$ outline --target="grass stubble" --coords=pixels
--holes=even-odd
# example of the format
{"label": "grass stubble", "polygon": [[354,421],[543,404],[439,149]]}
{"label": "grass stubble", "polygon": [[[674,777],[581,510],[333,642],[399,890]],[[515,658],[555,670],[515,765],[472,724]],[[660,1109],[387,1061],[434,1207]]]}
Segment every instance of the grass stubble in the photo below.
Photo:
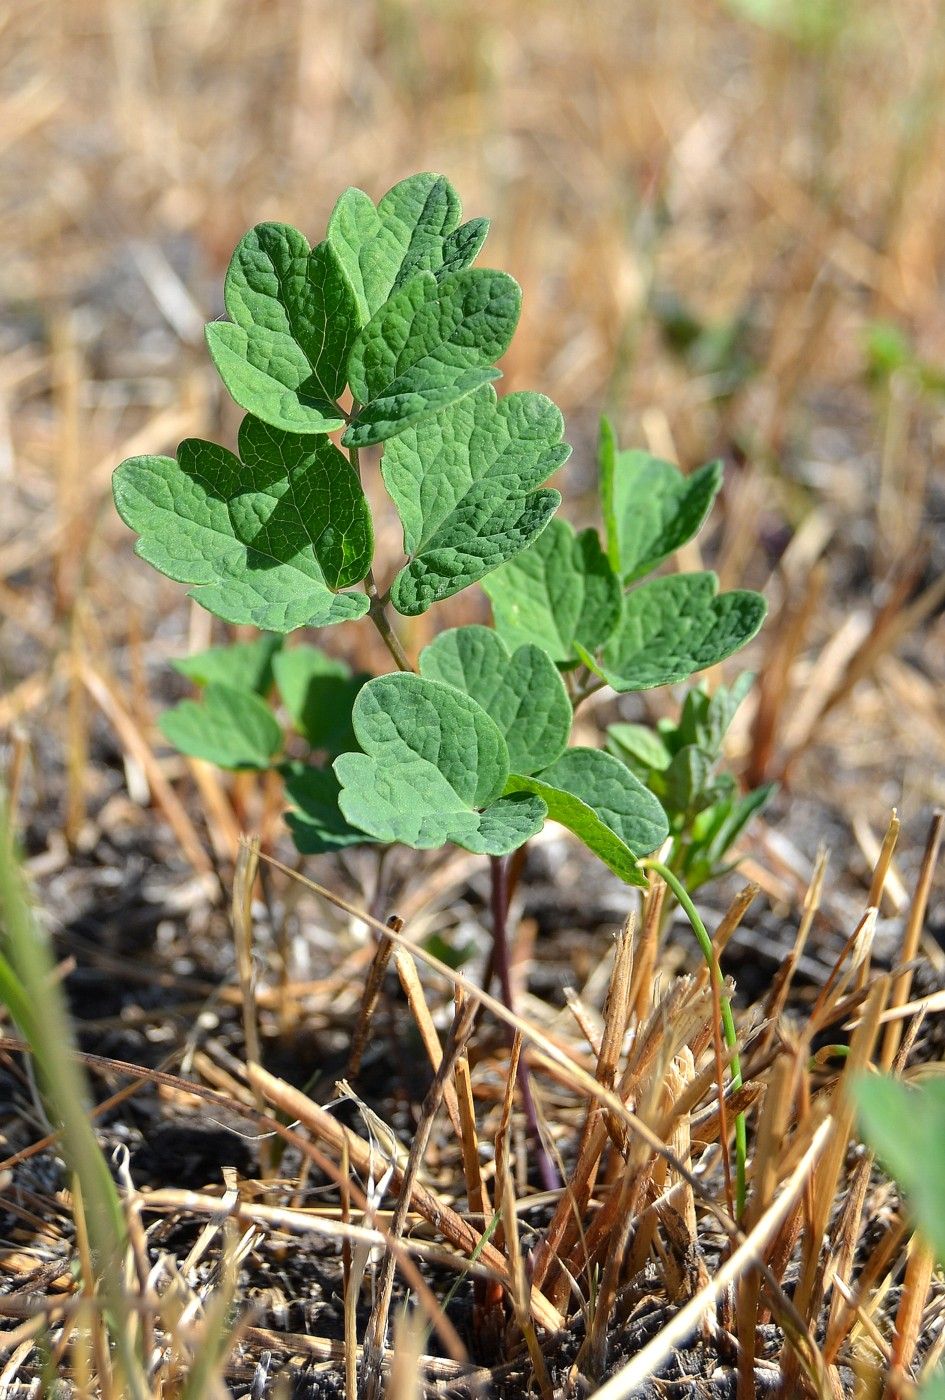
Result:
{"label": "grass stubble", "polygon": [[[303,1360],[350,1361],[353,1349],[314,1335],[294,1336],[256,1327],[235,1293],[240,1261],[262,1235],[312,1235],[351,1252],[350,1288],[365,1271],[375,1281],[374,1304],[347,1381],[370,1395],[405,1393],[404,1364],[388,1346],[392,1285],[398,1272],[414,1304],[399,1304],[395,1332],[407,1349],[435,1334],[445,1356],[422,1351],[413,1378],[430,1391],[498,1382],[547,1395],[608,1377],[596,1392],[612,1398],[632,1395],[695,1333],[735,1370],[740,1396],[779,1372],[788,1393],[845,1394],[840,1363],[905,1395],[932,1279],[930,1260],[893,1208],[878,1239],[868,1228],[869,1161],[856,1149],[847,1081],[872,1063],[905,1073],[921,1022],[940,994],[908,1002],[910,957],[886,973],[870,969],[876,906],[868,906],[831,970],[805,1024],[783,1014],[738,1028],[745,1084],[719,1083],[717,994],[705,972],[635,985],[633,929],[617,939],[604,1004],[598,1011],[580,996],[581,1015],[548,1029],[512,1012],[397,930],[270,858],[270,862],[373,930],[405,963],[423,963],[455,1006],[444,1041],[424,1035],[433,1074],[409,1152],[377,1114],[362,1105],[363,1133],[343,1126],[330,1111],[250,1057],[231,1066],[231,1092],[204,1088],[199,1080],[75,1052],[47,946],[25,903],[8,842],[2,891],[12,967],[28,1000],[6,997],[26,1023],[27,1042],[5,1035],[3,1052],[33,1057],[61,1151],[71,1168],[76,1271],[63,1256],[55,1293],[14,1295],[0,1309],[21,1322],[4,1336],[9,1383],[40,1339],[87,1394],[227,1394],[226,1381],[246,1372],[245,1353],[262,1347],[285,1368]],[[254,1130],[291,1145],[339,1187],[339,1204],[302,1209],[280,1204],[297,1184],[271,1165],[254,1191],[229,1168],[218,1191],[136,1190],[125,1166],[116,1189],[94,1138],[78,1067],[162,1084],[239,1115]],[[541,1082],[553,1081],[558,1112],[544,1123],[565,1179],[543,1226],[532,1223],[533,1206],[516,1187],[511,1125],[518,1054]],[[468,1350],[419,1267],[422,1261],[476,1281],[472,1339],[498,1349],[492,1373],[470,1364]],[[470,1092],[469,1047],[480,1007],[515,1030],[511,1064],[496,1046],[475,1067],[499,1086],[485,1121]],[[721,1161],[733,1151],[733,1116],[740,1106],[749,1122],[749,1202],[741,1222],[730,1213]],[[167,1215],[206,1222],[187,1258],[153,1257],[144,1221]],[[620,1329],[646,1301],[666,1322],[637,1354],[613,1364]],[[910,953],[922,921],[942,823],[937,816],[905,930],[902,953]],[[906,1277],[891,1336],[884,1335],[883,1299],[906,1257]],[[849,1039],[848,1052],[836,1063],[813,1048],[825,1032]],[[188,1287],[196,1263],[215,1250],[214,1286]],[[725,926],[730,937],[752,890],[738,896]],[[435,1135],[438,1170],[432,1185],[423,1160]],[[561,1362],[561,1333],[580,1343],[567,1366]],[[436,993],[408,975],[415,1005]],[[797,932],[799,945],[818,895],[813,889]],[[776,1322],[782,1351],[771,1354],[769,1318]],[[43,1007],[42,1027],[30,1021],[29,1005]],[[253,880],[252,859],[240,866],[244,884]],[[882,868],[870,894],[882,895]],[[339,1091],[361,1104],[346,1082]]]}
{"label": "grass stubble", "polygon": [[[4,836],[5,1069],[21,1089],[17,1148],[0,1163],[0,1182],[50,1148],[69,1168],[54,1206],[4,1191],[22,1229],[0,1249],[0,1391],[14,1395],[66,1379],[77,1396],[291,1394],[288,1376],[318,1365],[373,1394],[634,1394],[695,1339],[735,1381],[738,1394],[908,1396],[945,1350],[941,1290],[928,1254],[856,1137],[845,1084],[864,1065],[921,1075],[928,1018],[942,1013],[942,993],[911,995],[916,972],[945,970],[926,925],[942,828],[934,816],[921,861],[897,861],[898,821],[875,830],[904,786],[911,813],[941,804],[944,728],[935,658],[944,588],[927,525],[941,459],[940,406],[906,369],[873,386],[862,374],[862,336],[876,320],[894,319],[927,357],[945,359],[945,339],[929,293],[941,264],[944,26],[936,5],[863,3],[819,40],[751,25],[723,5],[647,6],[615,26],[612,6],[470,6],[442,5],[272,6],[266,24],[249,0],[225,0],[202,9],[27,0],[0,18],[9,53],[0,119],[8,165],[0,200],[12,316],[4,323],[0,468],[11,480],[0,589],[5,785],[14,828],[55,809],[25,867],[41,885],[118,826],[166,828],[185,907],[233,905],[238,974],[220,988],[168,972],[182,1000],[233,1009],[244,1025],[243,1058],[188,1047],[158,1069],[77,1051],[61,992],[72,951],[58,965]],[[195,367],[208,294],[240,230],[269,213],[317,226],[311,200],[356,178],[375,192],[421,164],[444,168],[496,213],[497,260],[524,280],[527,317],[505,370],[509,389],[545,383],[589,443],[597,404],[652,450],[692,465],[719,450],[745,464],[727,494],[712,552],[724,586],[764,586],[774,613],[757,651],[757,697],[733,744],[748,783],[785,782],[785,830],[763,825],[741,853],[746,888],[708,931],[723,971],[752,900],[765,896],[792,931],[765,999],[737,1015],[740,1087],[718,1036],[720,988],[704,969],[671,971],[660,934],[666,890],[655,875],[642,906],[561,1011],[530,994],[516,1017],[423,949],[475,868],[463,855],[433,862],[393,903],[381,875],[351,902],[278,862],[279,794],[162,753],[153,730],[164,651],[206,645],[211,621],[197,609],[167,625],[171,592],[133,567],[106,508],[109,472],[121,457],[206,430],[227,412]],[[142,1092],[160,1092],[171,1111],[229,1115],[259,1144],[259,1179],[138,1190],[125,1158],[107,1163],[93,1129]],[[346,1338],[264,1325],[240,1286],[254,1252],[296,1239],[343,1252]],[[356,1071],[385,1015],[382,961],[389,958],[404,993],[397,1034],[415,1027],[433,1085],[416,1109],[411,1145],[358,1096]],[[343,1018],[356,1060],[340,1093],[357,1114],[358,1130],[261,1062],[263,1033]],[[843,859],[865,876],[860,906],[800,853],[789,809],[812,792],[831,803],[855,838]],[[252,909],[301,908],[343,934],[337,959],[316,978],[295,974],[291,942],[256,948]],[[553,1196],[530,1189],[513,1068],[523,1057],[564,1188]],[[670,295],[697,309],[703,338],[681,354],[664,310]],[[740,1114],[748,1137],[748,1207],[736,1220],[733,1141]],[[839,947],[813,995],[797,986],[825,929]],[[109,791],[95,766],[104,733],[120,758],[123,787]],[[101,273],[130,267],[125,299],[101,295]],[[183,1251],[155,1228],[171,1220],[195,1226]],[[902,942],[876,957],[878,930],[891,917]],[[471,1289],[461,1332],[443,1302]],[[423,619],[404,630],[412,653],[426,641]],[[61,737],[55,757],[43,743],[51,714]],[[310,1205],[310,1177],[332,1188]]]}

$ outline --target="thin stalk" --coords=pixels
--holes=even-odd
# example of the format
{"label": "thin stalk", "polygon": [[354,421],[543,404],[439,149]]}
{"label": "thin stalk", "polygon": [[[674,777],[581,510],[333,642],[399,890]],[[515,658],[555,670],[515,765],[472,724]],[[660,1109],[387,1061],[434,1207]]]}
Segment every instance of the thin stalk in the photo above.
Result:
{"label": "thin stalk", "polygon": [[413,668],[387,616],[386,612],[377,595],[377,589],[372,572],[369,572],[365,584],[371,603],[368,615],[380,635],[399,670],[412,673]]}
{"label": "thin stalk", "polygon": [[[689,921],[719,994],[723,1036],[728,1050],[731,1073],[731,1089],[735,1093],[743,1084],[736,1030],[730,999],[724,989],[724,981],[712,941],[689,895],[675,873],[661,862],[654,859],[643,859],[638,864],[643,868],[651,870],[669,886]],[[736,1218],[741,1219],[746,1205],[746,1177],[747,1143],[745,1114],[741,1112],[735,1118],[736,1185]]]}
{"label": "thin stalk", "polygon": [[[502,1001],[509,1012],[515,1013],[511,973],[511,953],[508,935],[507,917],[510,899],[507,857],[491,856],[490,861],[491,887],[491,904],[493,927],[492,968],[499,981]],[[520,1057],[517,1074],[529,1134],[537,1144],[539,1155],[538,1163],[544,1189],[548,1191],[557,1191],[561,1185],[556,1168],[542,1140],[530,1079],[524,1057]]]}
{"label": "thin stalk", "polygon": [[606,686],[607,682],[593,675],[593,673],[588,673],[587,679],[583,681],[576,681],[571,693],[572,709],[576,712],[577,708],[588,698]]}
{"label": "thin stalk", "polygon": [[[413,669],[387,615],[386,608],[387,595],[381,596],[375,579],[373,568],[369,568],[364,581],[365,590],[370,600],[369,616],[387,648],[399,670],[410,673]],[[347,449],[350,462],[360,482],[361,477],[359,449],[353,446]],[[351,417],[355,417],[358,407],[356,403],[352,408]]]}

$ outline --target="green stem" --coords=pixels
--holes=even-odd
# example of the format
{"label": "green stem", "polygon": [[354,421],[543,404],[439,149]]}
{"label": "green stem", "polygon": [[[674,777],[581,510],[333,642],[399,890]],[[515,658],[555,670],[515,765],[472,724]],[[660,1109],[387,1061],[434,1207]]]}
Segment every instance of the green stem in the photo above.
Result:
{"label": "green stem", "polygon": [[606,686],[606,682],[589,672],[586,681],[576,681],[571,695],[572,707],[575,712],[580,705],[592,695]]}
{"label": "green stem", "polygon": [[387,616],[386,610],[378,595],[372,571],[370,571],[364,583],[371,602],[368,614],[400,671],[410,672],[414,670]]}
{"label": "green stem", "polygon": [[[364,581],[365,590],[370,600],[369,616],[387,648],[399,670],[410,673],[413,669],[387,615],[386,608],[387,595],[381,597],[375,579],[373,568],[369,568]],[[360,482],[361,477],[359,449],[353,446],[348,448],[349,460]],[[358,406],[355,402],[352,408],[352,417],[356,414]]]}
{"label": "green stem", "polygon": [[[733,1092],[741,1088],[743,1082],[738,1048],[737,1035],[730,999],[725,991],[721,971],[712,941],[689,895],[674,872],[657,859],[643,859],[638,864],[643,868],[650,869],[663,880],[671,890],[688,918],[713,980],[719,992],[723,1035],[728,1050],[731,1073],[731,1088]],[[735,1118],[736,1183],[736,1216],[741,1219],[746,1203],[746,1175],[747,1145],[745,1116],[742,1111]]]}

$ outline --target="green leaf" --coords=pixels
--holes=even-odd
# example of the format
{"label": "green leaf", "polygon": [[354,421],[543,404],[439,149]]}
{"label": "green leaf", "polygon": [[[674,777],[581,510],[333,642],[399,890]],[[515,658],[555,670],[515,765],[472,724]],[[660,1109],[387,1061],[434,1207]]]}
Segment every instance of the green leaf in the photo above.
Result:
{"label": "green leaf", "polygon": [[557,407],[541,394],[522,392],[498,400],[494,389],[489,385],[393,438],[386,448],[380,468],[404,527],[404,549],[411,559],[396,577],[391,592],[392,602],[400,613],[413,616],[470,585],[532,544],[561,502],[557,491],[535,489],[567,459],[571,449],[560,441],[564,423]]}
{"label": "green leaf", "polygon": [[719,753],[725,735],[738,709],[751,687],[754,678],[751,672],[745,672],[738,677],[731,687],[719,686],[710,696],[701,684],[692,688],[686,696],[679,722],[678,735],[680,744],[696,744],[711,755]]}
{"label": "green leaf", "polygon": [[376,205],[361,189],[349,188],[339,199],[329,221],[327,237],[355,298],[359,327],[365,324],[401,285],[422,270],[438,273],[460,270],[475,260],[488,231],[488,221],[481,218],[460,226],[461,207],[458,195],[445,177],[423,172],[395,185]]}
{"label": "green leaf", "polygon": [[114,474],[114,498],[120,517],[141,536],[135,551],[169,578],[199,586],[190,595],[211,612],[229,621],[284,633],[301,626],[321,626],[363,616],[369,605],[365,595],[334,592],[365,578],[374,550],[370,513],[357,476],[346,459],[324,436],[308,437],[284,433],[247,416],[239,431],[241,460],[223,448],[194,438],[182,442],[175,458],[139,457],[126,460]]}
{"label": "green leaf", "polygon": [[542,828],[546,808],[535,796],[502,796],[509,771],[507,746],[497,725],[473,699],[444,684],[405,672],[373,679],[362,689],[354,706],[354,730],[364,753],[346,753],[335,760],[334,770],[341,784],[340,808],[348,822],[384,842],[402,842],[417,849],[430,849],[452,842],[478,853],[497,855],[510,853]]}
{"label": "green leaf", "polygon": [[[41,1041],[45,1032],[42,1026],[37,1020],[30,997],[22,981],[6,957],[0,952],[0,1004],[4,1005],[16,1024],[21,1034],[34,1045]],[[4,832],[4,840],[8,833]]]}
{"label": "green leaf", "polygon": [[665,785],[662,794],[668,810],[674,815],[689,816],[705,807],[712,799],[712,794],[708,791],[711,781],[713,757],[693,743],[682,747],[675,753],[669,766],[663,775]]}
{"label": "green leaf", "polygon": [[599,424],[598,461],[600,503],[605,536],[607,557],[613,571],[620,575],[620,541],[615,509],[614,486],[617,458],[617,441],[613,425],[606,416],[602,416]]}
{"label": "green leaf", "polygon": [[573,712],[562,678],[548,654],[535,645],[525,644],[511,654],[495,630],[484,626],[472,625],[445,631],[420,653],[419,665],[421,676],[453,686],[476,701],[496,723],[506,742],[510,766],[516,773],[531,774],[549,765],[563,753],[570,734]]}
{"label": "green leaf", "polygon": [[672,756],[660,734],[649,726],[629,723],[616,723],[607,728],[607,750],[626,763],[641,780],[651,771],[661,772],[668,768]]}
{"label": "green leaf", "polygon": [[870,1074],[858,1076],[851,1087],[864,1137],[902,1189],[918,1227],[932,1248],[940,1265],[945,1263],[945,1153],[941,1150],[945,1137],[945,1077],[931,1077],[923,1080],[920,1087],[909,1087],[890,1076]]}
{"label": "green leaf", "polygon": [[353,676],[349,666],[313,646],[301,645],[281,652],[274,661],[274,673],[279,692],[297,730],[313,749],[325,750],[334,755],[356,746],[351,716],[354,703],[362,686],[370,678],[364,672]]}
{"label": "green leaf", "polygon": [[767,610],[763,596],[750,591],[733,591],[719,595],[717,577],[711,572],[672,575],[647,582],[625,596],[621,623],[604,648],[602,665],[581,647],[581,659],[617,691],[630,692],[682,681],[694,673],[720,662],[749,641],[759,631]]}
{"label": "green leaf", "polygon": [[922,1384],[918,1393],[917,1400],[945,1400],[945,1372],[940,1366]]}
{"label": "green leaf", "polygon": [[335,403],[345,386],[347,358],[359,327],[354,296],[334,250],[324,241],[311,250],[305,236],[287,224],[263,223],[248,232],[235,250],[226,276],[224,299],[230,322],[211,322],[206,329],[209,351],[228,391],[240,407],[275,427],[289,432],[325,433],[343,426],[345,416]]}
{"label": "green leaf", "polygon": [[869,378],[876,382],[884,382],[897,372],[914,368],[916,361],[914,349],[906,335],[893,323],[875,320],[867,325],[863,339],[867,360]]}
{"label": "green leaf", "polygon": [[253,641],[214,647],[173,661],[174,668],[200,687],[214,681],[232,685],[264,696],[273,684],[273,659],[282,646],[282,636],[265,634]]}
{"label": "green leaf", "polygon": [[164,712],[157,720],[162,733],[181,752],[228,769],[268,769],[282,746],[281,728],[265,701],[247,689],[210,681],[200,701],[187,700]]}
{"label": "green leaf", "polygon": [[506,792],[530,792],[540,797],[547,806],[549,818],[567,827],[618,876],[630,884],[645,886],[647,880],[637,867],[637,859],[657,848],[668,836],[668,823],[660,803],[618,759],[597,749],[572,748],[536,778],[512,774],[506,786]]}
{"label": "green leaf", "polygon": [[482,584],[491,601],[496,628],[511,649],[530,641],[542,647],[557,663],[575,660],[578,644],[589,649],[599,648],[611,633],[621,614],[620,585],[601,549],[596,532],[591,528],[576,534],[567,522],[555,517],[532,546],[489,575]]}
{"label": "green leaf", "polygon": [[420,273],[392,296],[365,326],[354,344],[347,371],[353,395],[364,405],[341,439],[346,446],[358,447],[385,440],[432,413],[448,406],[501,374],[492,365],[507,349],[519,318],[522,292],[515,281],[505,273],[480,269],[469,269],[447,274],[440,282],[429,272]]}
{"label": "green leaf", "polygon": [[374,838],[348,824],[339,807],[340,784],[332,770],[292,763],[284,768],[286,795],[295,808],[286,814],[286,820],[300,854],[315,855],[339,850],[352,846],[373,843]]}
{"label": "green leaf", "polygon": [[458,970],[476,956],[476,945],[471,940],[457,946],[443,938],[439,933],[433,933],[424,938],[422,945],[425,950],[438,960],[454,970]]}
{"label": "green leaf", "polygon": [[692,826],[692,839],[698,853],[703,855],[709,867],[709,875],[716,873],[730,849],[754,815],[766,805],[777,789],[776,783],[761,786],[743,795],[724,797],[696,816]]}
{"label": "green leaf", "polygon": [[457,228],[443,239],[443,259],[441,265],[430,269],[440,279],[452,272],[463,270],[471,265],[480,251],[490,228],[490,220],[480,217],[468,221]]}
{"label": "green leaf", "polygon": [[727,7],[737,15],[753,21],[760,26],[774,33],[782,34],[803,48],[822,49],[836,40],[849,20],[857,11],[847,0],[726,0]]}
{"label": "green leaf", "polygon": [[722,482],[723,469],[720,462],[711,462],[687,477],[675,467],[640,450],[618,451],[611,426],[603,419],[599,457],[601,499],[607,535],[609,560],[626,585],[645,575],[697,534],[708,514]]}

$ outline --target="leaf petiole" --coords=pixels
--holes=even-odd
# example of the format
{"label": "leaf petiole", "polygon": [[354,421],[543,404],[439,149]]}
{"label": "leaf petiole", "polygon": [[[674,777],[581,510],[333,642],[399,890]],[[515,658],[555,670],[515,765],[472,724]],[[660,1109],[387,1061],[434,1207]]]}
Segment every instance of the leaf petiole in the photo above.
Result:
{"label": "leaf petiole", "polygon": [[598,691],[606,687],[607,682],[588,673],[587,680],[575,684],[572,696],[572,704],[574,712],[586,700]]}
{"label": "leaf petiole", "polygon": [[400,671],[412,672],[413,668],[387,616],[383,601],[378,594],[374,579],[371,573],[365,583],[371,603],[368,615],[376,628]]}
{"label": "leaf petiole", "polygon": [[[728,1050],[731,1073],[731,1088],[733,1092],[741,1088],[743,1083],[735,1024],[730,999],[725,990],[721,971],[712,941],[699,914],[685,888],[671,869],[657,859],[645,858],[637,862],[641,868],[650,870],[662,879],[672,891],[689,921],[719,994],[723,1036]],[[746,1202],[746,1173],[747,1145],[745,1116],[742,1111],[735,1118],[736,1183],[736,1218],[742,1217]]]}
{"label": "leaf petiole", "polygon": [[[386,613],[386,604],[390,591],[382,597],[379,592],[372,567],[370,566],[364,580],[365,590],[370,600],[369,617],[380,635],[399,670],[411,673],[413,669]],[[357,446],[349,445],[347,449],[351,465],[360,481],[361,477],[359,450]],[[357,413],[359,406],[356,400],[352,406],[352,417]]]}

